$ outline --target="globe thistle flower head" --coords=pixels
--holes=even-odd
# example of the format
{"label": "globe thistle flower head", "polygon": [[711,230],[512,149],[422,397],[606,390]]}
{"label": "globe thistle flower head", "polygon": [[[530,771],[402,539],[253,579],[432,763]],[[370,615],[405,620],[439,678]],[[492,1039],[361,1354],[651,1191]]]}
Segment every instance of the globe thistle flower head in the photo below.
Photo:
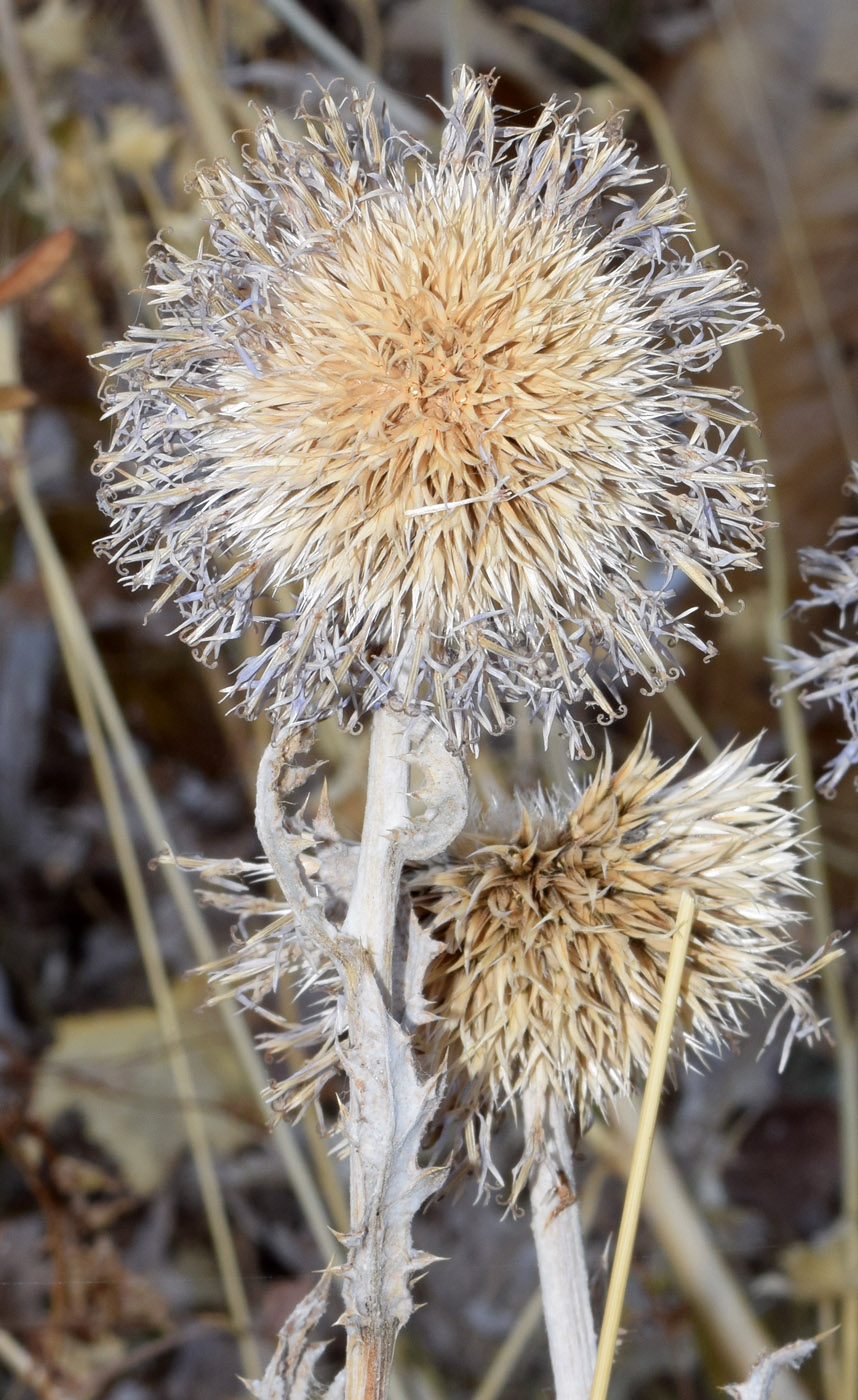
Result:
{"label": "globe thistle flower head", "polygon": [[[801,551],[802,576],[810,583],[810,597],[797,603],[801,614],[823,606],[837,610],[839,630],[827,629],[817,641],[818,649],[814,654],[791,646],[781,666],[792,676],[779,690],[798,689],[803,703],[808,704],[822,700],[839,706],[846,722],[848,737],[835,757],[827,766],[819,786],[824,795],[832,796],[841,780],[851,768],[858,768],[858,515],[840,517],[833,528],[827,549],[808,548]],[[858,497],[858,463],[852,463],[852,478],[845,489]]]}
{"label": "globe thistle flower head", "polygon": [[426,1060],[432,1068],[447,1067],[450,1111],[470,1120],[472,1151],[478,1122],[487,1136],[498,1113],[528,1090],[558,1094],[583,1125],[591,1109],[603,1109],[614,1096],[628,1093],[646,1077],[680,897],[686,889],[695,899],[695,919],[683,978],[674,1048],[679,1057],[718,1050],[742,1025],[746,1008],[781,995],[803,1023],[812,1024],[811,1001],[782,957],[790,945],[784,930],[797,915],[784,901],[802,890],[796,818],[778,804],[785,788],[780,769],[754,762],[754,744],[730,749],[696,775],[679,776],[686,761],[660,767],[647,732],[622,766],[614,770],[609,754],[583,792],[572,797],[539,792],[521,804],[512,824],[497,813],[498,835],[464,837],[444,865],[416,875],[412,894],[421,916],[444,948],[429,970],[426,993],[437,1019],[424,1028]]}
{"label": "globe thistle flower head", "polygon": [[373,115],[371,95],[338,103],[327,93],[301,144],[283,140],[271,115],[263,118],[241,175],[222,163],[194,177],[211,219],[209,243],[193,258],[159,244],[151,260],[151,295],[158,326],[137,325],[109,353],[104,398],[114,432],[97,465],[112,535],[102,544],[132,587],[156,587],[179,607],[182,636],[208,661],[230,640],[256,627],[260,646],[236,676],[231,695],[250,714],[267,705],[278,722],[304,725],[331,711],[352,723],[389,697],[436,713],[457,745],[505,725],[511,701],[524,701],[548,728],[559,712],[581,745],[582,701],[608,719],[620,710],[622,688],[637,675],[658,689],[675,673],[669,648],[680,639],[700,646],[686,613],[671,612],[674,574],[681,570],[718,610],[728,570],[756,567],[765,479],[732,448],[743,415],[731,392],[701,382],[727,344],[756,335],[767,323],[737,264],[694,253],[681,198],[643,169],[614,121],[584,129],[577,114],[550,101],[530,128],[510,124],[492,102],[491,81],[460,70],[437,156]]}

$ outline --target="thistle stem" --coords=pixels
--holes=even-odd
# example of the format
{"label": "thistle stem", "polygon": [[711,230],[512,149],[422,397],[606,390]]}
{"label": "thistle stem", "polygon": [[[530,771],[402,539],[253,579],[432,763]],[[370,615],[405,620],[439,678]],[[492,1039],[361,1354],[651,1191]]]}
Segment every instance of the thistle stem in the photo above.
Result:
{"label": "thistle stem", "polygon": [[[347,1341],[345,1400],[387,1400],[396,1336],[412,1311],[410,1277],[431,1260],[414,1252],[411,1240],[411,1216],[446,1177],[447,1167],[419,1165],[421,1143],[437,1108],[437,1084],[422,1081],[411,1051],[410,1027],[421,1002],[424,971],[435,946],[401,907],[401,874],[405,858],[423,858],[442,850],[462,827],[467,809],[467,783],[461,762],[446,752],[440,731],[427,722],[385,707],[374,716],[363,829],[354,888],[342,930],[343,942],[360,946],[360,970],[346,967],[349,1046],[343,1061],[351,1082],[347,1118],[351,1182],[349,1260],[342,1277]],[[423,814],[412,821],[409,809],[411,765],[423,771]]]}
{"label": "thistle stem", "polygon": [[527,1089],[523,1099],[524,1124],[527,1137],[536,1144],[537,1156],[530,1178],[531,1223],[535,1241],[544,1313],[557,1400],[588,1400],[595,1365],[596,1343],[579,1210],[575,1195],[573,1154],[567,1131],[565,1110],[556,1095]]}
{"label": "thistle stem", "polygon": [[[320,888],[310,883],[301,860],[308,837],[284,819],[283,800],[301,784],[307,770],[295,763],[313,737],[294,733],[274,738],[262,758],[257,789],[257,824],[260,840],[303,937],[311,940],[336,971],[341,983],[342,1015],[349,1035],[340,1045],[340,1061],[349,1081],[348,1099],[342,1110],[342,1127],[350,1149],[351,1194],[347,1260],[340,1270],[344,1307],[342,1318],[348,1337],[344,1400],[387,1400],[396,1337],[413,1310],[410,1282],[432,1259],[413,1248],[411,1220],[423,1202],[443,1185],[448,1166],[420,1164],[422,1142],[438,1108],[439,1082],[423,1079],[411,1051],[411,1028],[422,1016],[425,969],[436,953],[432,939],[400,905],[402,867],[406,859],[424,859],[440,852],[460,831],[467,813],[467,782],[462,762],[447,751],[439,727],[387,708],[376,715],[371,746],[363,837],[350,905],[341,928],[328,919]],[[420,769],[425,777],[418,790],[425,810],[412,821],[409,811],[409,767]]]}
{"label": "thistle stem", "polygon": [[390,994],[397,908],[400,896],[400,879],[405,856],[405,838],[409,825],[409,790],[408,773],[409,731],[414,722],[406,714],[383,708],[374,716],[371,735],[365,809],[356,879],[342,933],[356,939],[370,954],[383,989]]}
{"label": "thistle stem", "polygon": [[[409,820],[408,781],[408,716],[383,708],[375,714],[371,735],[366,801],[360,851],[354,888],[342,932],[354,938],[370,955],[385,1006],[391,1007],[393,958],[405,835]],[[349,1329],[346,1363],[346,1400],[386,1400],[397,1330],[376,1305],[379,1299],[368,1298],[369,1306]],[[373,1125],[364,1119],[350,1146],[350,1229],[353,1237],[366,1233],[373,1202],[367,1197],[365,1130],[373,1131]],[[379,1058],[376,1062],[380,1075],[389,1067]]]}

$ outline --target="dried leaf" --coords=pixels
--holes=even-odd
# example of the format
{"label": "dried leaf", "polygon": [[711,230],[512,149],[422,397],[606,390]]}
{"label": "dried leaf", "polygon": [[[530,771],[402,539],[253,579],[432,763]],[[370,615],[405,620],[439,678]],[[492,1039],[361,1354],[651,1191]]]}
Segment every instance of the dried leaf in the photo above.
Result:
{"label": "dried leaf", "polygon": [[33,407],[37,401],[37,397],[31,390],[20,384],[13,385],[0,385],[0,412],[17,412]]}
{"label": "dried leaf", "polygon": [[422,731],[413,743],[411,761],[424,775],[422,784],[411,794],[424,802],[425,812],[415,820],[404,846],[405,859],[416,861],[427,860],[441,853],[461,831],[468,813],[468,791],[467,778],[462,760],[449,751],[444,733],[434,724],[424,720]]}
{"label": "dried leaf", "polygon": [[25,19],[19,21],[20,36],[26,50],[39,66],[48,71],[75,67],[85,61],[90,43],[91,18],[88,6],[72,4],[67,0],[44,0],[37,10]]}
{"label": "dried leaf", "polygon": [[258,1400],[319,1400],[319,1387],[314,1375],[315,1363],[326,1348],[326,1343],[310,1342],[310,1336],[325,1312],[330,1283],[330,1274],[324,1274],[317,1284],[295,1308],[280,1330],[275,1351],[262,1379],[244,1382],[251,1394]]}
{"label": "dried leaf", "polygon": [[[68,1016],[56,1023],[54,1043],[39,1064],[32,1107],[36,1116],[49,1124],[70,1107],[84,1115],[89,1136],[117,1161],[125,1181],[139,1195],[147,1195],[163,1181],[186,1145],[185,1131],[165,1048],[153,1008],[143,1007]],[[223,1036],[218,1012],[203,1005],[206,987],[200,978],[178,983],[174,989],[183,1035],[215,1152],[224,1155],[258,1141],[263,1130],[241,1113],[228,1110],[253,1101],[242,1071]]]}
{"label": "dried leaf", "polygon": [[14,302],[46,286],[62,269],[70,256],[76,242],[76,235],[73,229],[65,228],[49,235],[42,239],[12,264],[0,277],[0,306]]}

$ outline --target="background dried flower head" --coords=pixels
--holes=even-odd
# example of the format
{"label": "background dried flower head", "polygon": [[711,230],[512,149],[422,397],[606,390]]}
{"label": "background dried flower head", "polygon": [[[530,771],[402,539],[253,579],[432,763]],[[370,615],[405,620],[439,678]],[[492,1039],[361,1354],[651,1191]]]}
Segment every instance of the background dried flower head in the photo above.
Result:
{"label": "background dried flower head", "polygon": [[743,1027],[743,1010],[782,997],[803,1024],[814,1025],[810,999],[782,958],[791,943],[784,929],[799,916],[787,901],[802,890],[796,817],[779,805],[786,791],[781,768],[754,762],[755,743],[728,749],[700,772],[680,778],[689,757],[660,767],[647,732],[616,772],[609,754],[580,796],[540,793],[520,802],[518,814],[497,812],[488,829],[460,839],[444,864],[416,875],[411,888],[416,907],[445,950],[431,966],[425,990],[438,1018],[423,1028],[424,1048],[432,1068],[448,1067],[451,1111],[471,1120],[469,1146],[475,1153],[476,1125],[490,1128],[497,1113],[528,1089],[557,1094],[585,1124],[591,1107],[602,1109],[615,1095],[628,1093],[647,1073],[680,895],[685,889],[694,896],[696,915],[682,986],[675,1049],[682,1056],[714,1052]]}
{"label": "background dried flower head", "polygon": [[[790,647],[783,667],[793,676],[781,690],[799,688],[802,701],[807,704],[822,700],[840,705],[849,734],[836,757],[829,761],[819,786],[830,797],[846,773],[858,764],[858,515],[845,515],[838,520],[832,530],[828,549],[806,548],[800,554],[802,574],[811,585],[811,597],[797,604],[797,610],[805,614],[822,606],[837,611],[839,631],[826,629],[818,642],[818,652],[812,653]],[[852,477],[845,488],[853,495],[858,495],[858,463],[852,463]]]}
{"label": "background dried flower head", "polygon": [[732,449],[740,412],[733,392],[697,383],[729,343],[756,335],[766,323],[736,264],[701,258],[689,247],[681,197],[651,181],[613,121],[584,130],[577,115],[549,103],[529,129],[502,123],[491,101],[491,82],[460,71],[437,158],[375,118],[371,99],[354,95],[341,107],[327,94],[303,144],[284,142],[271,115],[262,120],[243,176],[223,164],[196,174],[196,185],[211,215],[210,247],[192,259],[161,245],[153,255],[151,291],[160,326],[136,325],[112,352],[104,396],[114,435],[98,464],[113,535],[104,545],[132,586],[157,586],[180,607],[183,637],[207,659],[261,618],[261,648],[240,670],[232,691],[249,713],[268,703],[278,722],[303,723],[334,710],[353,721],[395,690],[410,703],[435,708],[457,744],[504,725],[509,702],[522,698],[548,727],[558,710],[581,743],[581,700],[606,717],[618,712],[622,685],[635,675],[660,688],[671,675],[670,644],[697,640],[687,614],[670,616],[671,576],[681,569],[717,608],[726,570],[755,567],[765,480]]}

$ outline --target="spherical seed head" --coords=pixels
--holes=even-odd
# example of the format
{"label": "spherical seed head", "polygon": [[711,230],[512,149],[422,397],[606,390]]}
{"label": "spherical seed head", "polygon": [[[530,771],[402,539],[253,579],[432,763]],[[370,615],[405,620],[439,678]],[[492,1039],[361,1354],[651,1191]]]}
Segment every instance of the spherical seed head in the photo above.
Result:
{"label": "spherical seed head", "polygon": [[753,763],[754,745],[730,749],[697,775],[678,778],[685,761],[662,767],[651,751],[648,732],[616,772],[608,756],[580,797],[538,794],[519,808],[518,821],[501,836],[466,836],[444,865],[415,876],[413,898],[443,950],[429,970],[426,995],[438,1018],[422,1030],[428,1066],[447,1067],[451,1110],[490,1126],[496,1112],[530,1088],[559,1094],[579,1120],[642,1080],[648,1068],[680,897],[689,890],[696,909],[678,1009],[674,1045],[677,1054],[713,1051],[742,1026],[742,1010],[780,993],[805,1020],[812,1015],[807,994],[783,962],[786,925],[797,916],[784,902],[802,888],[796,818],[778,804],[785,788],[779,769]]}
{"label": "spherical seed head", "polygon": [[581,700],[605,717],[618,712],[621,687],[636,675],[661,688],[671,674],[670,644],[697,640],[687,617],[670,615],[671,575],[681,569],[718,609],[726,570],[756,567],[765,479],[731,450],[740,413],[733,393],[694,382],[730,343],[758,334],[766,322],[737,265],[693,253],[681,199],[666,185],[655,187],[613,121],[584,131],[576,115],[549,103],[529,129],[503,123],[491,100],[491,81],[460,71],[437,157],[373,116],[371,96],[338,106],[328,93],[302,144],[284,142],[271,115],[263,120],[241,176],[222,163],[194,178],[211,217],[210,245],[191,259],[161,244],[153,255],[151,291],[159,326],[136,325],[112,352],[104,393],[114,437],[97,464],[113,534],[102,544],[132,586],[159,586],[182,612],[182,635],[207,660],[257,620],[262,644],[234,681],[233,693],[249,714],[267,704],[278,721],[302,725],[333,710],[354,721],[391,694],[437,713],[457,744],[506,724],[510,701],[524,700],[548,727],[558,712],[581,743]]}

